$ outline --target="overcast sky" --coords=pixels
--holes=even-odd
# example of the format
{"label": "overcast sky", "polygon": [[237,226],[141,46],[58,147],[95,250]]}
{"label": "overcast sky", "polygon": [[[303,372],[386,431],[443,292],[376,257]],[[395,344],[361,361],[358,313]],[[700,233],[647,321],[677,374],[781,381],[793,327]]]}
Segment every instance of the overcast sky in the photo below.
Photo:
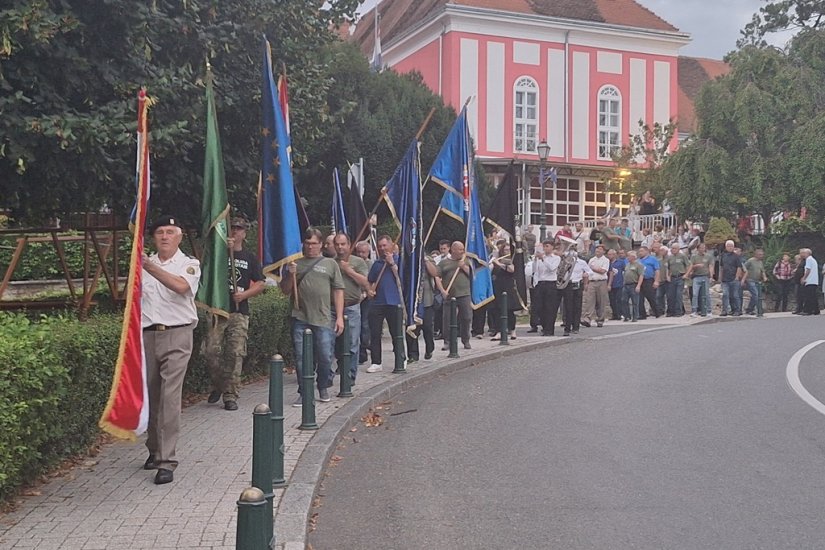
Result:
{"label": "overcast sky", "polygon": [[[693,38],[692,42],[680,51],[685,55],[721,59],[725,54],[734,49],[741,30],[764,3],[764,0],[636,0]],[[377,0],[366,0],[362,5],[361,12],[373,8]],[[788,36],[774,38],[771,43],[781,46]]]}

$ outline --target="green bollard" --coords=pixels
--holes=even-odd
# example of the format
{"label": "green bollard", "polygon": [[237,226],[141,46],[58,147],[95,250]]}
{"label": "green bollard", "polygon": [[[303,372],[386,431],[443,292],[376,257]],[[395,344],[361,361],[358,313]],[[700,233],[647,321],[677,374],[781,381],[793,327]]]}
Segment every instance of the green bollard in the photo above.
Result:
{"label": "green bollard", "polygon": [[266,524],[272,525],[272,517],[267,518],[267,501],[262,490],[255,487],[249,487],[242,492],[237,502],[238,510],[236,537],[236,550],[261,550],[270,548],[269,543],[271,539],[267,537]]}
{"label": "green bollard", "polygon": [[501,314],[499,322],[500,326],[500,345],[502,346],[509,345],[509,337],[508,314],[508,296],[506,292],[503,292],[500,297]]}
{"label": "green bollard", "polygon": [[274,494],[272,490],[272,473],[274,445],[273,440],[273,425],[270,407],[266,404],[260,404],[254,408],[253,417],[253,451],[252,474],[252,486],[259,488],[264,493],[266,514],[270,521],[266,522],[266,540],[271,541],[273,534],[273,502]]}
{"label": "green bollard", "polygon": [[344,317],[344,329],[341,338],[343,343],[338,366],[340,381],[340,390],[337,397],[352,397],[350,373],[352,360],[351,345],[351,336],[348,322],[349,318],[346,314]]}
{"label": "green bollard", "polygon": [[449,305],[450,309],[449,345],[449,351],[448,358],[459,358],[458,349],[458,333],[459,331],[457,313],[457,302],[456,298],[452,298]]}
{"label": "green bollard", "polygon": [[403,306],[398,304],[396,312],[396,323],[401,329],[399,334],[394,337],[394,360],[395,358],[393,373],[406,373],[405,363],[406,359],[405,354],[405,342],[404,335],[405,331],[403,315]]}
{"label": "green bollard", "polygon": [[302,353],[302,422],[298,429],[305,430],[315,430],[319,429],[315,416],[314,392],[315,370],[314,366],[313,339],[313,335],[311,329],[305,329],[304,333]]}
{"label": "green bollard", "polygon": [[273,425],[273,454],[274,458],[272,476],[273,487],[280,487],[285,485],[284,459],[285,455],[284,439],[283,388],[283,357],[279,355],[274,355],[270,363],[270,377],[269,406],[271,410],[271,418]]}

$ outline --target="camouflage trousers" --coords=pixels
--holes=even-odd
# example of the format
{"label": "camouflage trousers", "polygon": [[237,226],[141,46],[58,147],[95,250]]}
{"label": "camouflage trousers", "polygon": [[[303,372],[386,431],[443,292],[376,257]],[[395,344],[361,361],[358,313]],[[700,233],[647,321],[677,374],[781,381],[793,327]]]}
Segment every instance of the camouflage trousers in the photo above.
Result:
{"label": "camouflage trousers", "polygon": [[237,401],[244,358],[247,354],[247,345],[249,322],[249,316],[239,313],[231,313],[229,319],[215,315],[210,315],[209,326],[204,343],[204,354],[206,358],[208,371],[212,382],[213,388],[222,392],[223,401]]}

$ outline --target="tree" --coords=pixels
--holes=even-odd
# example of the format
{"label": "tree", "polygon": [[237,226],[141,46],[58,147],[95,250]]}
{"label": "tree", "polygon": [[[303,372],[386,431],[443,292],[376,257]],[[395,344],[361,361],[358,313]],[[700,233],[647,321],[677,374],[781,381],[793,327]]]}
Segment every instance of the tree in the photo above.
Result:
{"label": "tree", "polygon": [[699,127],[698,134],[666,162],[665,173],[671,184],[674,207],[684,216],[705,220],[710,216],[748,215],[756,211],[768,225],[776,210],[798,211],[803,206],[820,219],[825,215],[825,198],[823,194],[823,164],[821,153],[825,151],[825,140],[822,136],[825,78],[822,54],[825,50],[825,30],[809,30],[796,35],[787,50],[747,46],[729,56],[730,73],[704,86],[695,102]]}
{"label": "tree", "polygon": [[751,20],[741,32],[742,37],[737,41],[737,47],[742,48],[749,45],[763,47],[767,45],[765,38],[768,34],[788,30],[799,30],[820,29],[825,15],[825,3],[821,0],[787,0],[773,1],[765,0],[767,5],[761,7]]}
{"label": "tree", "polygon": [[299,145],[323,141],[330,124],[325,99],[332,83],[318,52],[336,39],[335,26],[352,19],[359,0],[320,1],[238,0],[229,3],[206,0],[135,2],[124,0],[13,0],[10,7],[0,10],[0,200],[0,207],[10,208],[16,221],[34,223],[55,212],[96,209],[104,203],[125,212],[133,199],[135,106],[136,91],[144,84],[157,103],[150,113],[154,210],[173,208],[190,222],[198,219],[200,181],[202,168],[205,110],[202,77],[207,56],[213,65],[230,199],[250,213],[258,171],[257,137],[261,80],[261,35],[265,32],[272,42],[274,59],[287,64],[292,76],[291,100],[296,162],[305,162],[307,150]]}
{"label": "tree", "polygon": [[629,136],[629,143],[612,156],[618,167],[629,173],[623,180],[625,184],[623,189],[639,196],[648,190],[655,196],[663,197],[667,196],[670,190],[663,172],[663,165],[672,152],[673,140],[676,130],[676,126],[672,121],[665,124],[656,122],[652,127],[639,120],[637,131]]}
{"label": "tree", "polygon": [[[390,70],[379,73],[371,72],[366,58],[353,44],[337,43],[327,48],[324,55],[330,68],[330,77],[334,83],[325,99],[329,109],[330,125],[325,141],[317,143],[308,157],[306,165],[295,171],[299,188],[309,203],[309,218],[314,223],[325,224],[329,222],[332,173],[333,166],[346,170],[347,162],[356,161],[360,156],[365,159],[365,203],[368,210],[378,201],[380,190],[393,174],[398,164],[431,108],[437,109],[422,137],[421,155],[422,179],[426,177],[427,173],[456,117],[455,110],[444,105],[442,98],[427,88],[419,74],[413,73],[400,75]],[[424,192],[424,215],[425,225],[434,213],[441,198],[442,187],[429,183]],[[382,221],[389,215],[382,210]]]}

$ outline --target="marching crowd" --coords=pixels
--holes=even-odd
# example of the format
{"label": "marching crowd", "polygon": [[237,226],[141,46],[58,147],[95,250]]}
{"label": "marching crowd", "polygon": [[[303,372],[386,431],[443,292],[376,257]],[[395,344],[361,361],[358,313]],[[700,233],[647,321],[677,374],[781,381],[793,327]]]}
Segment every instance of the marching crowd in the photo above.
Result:
{"label": "marching crowd", "polygon": [[[764,264],[764,252],[757,248],[749,259],[729,240],[718,255],[708,250],[697,228],[680,233],[662,228],[644,232],[637,247],[627,219],[599,220],[593,230],[565,226],[552,238],[538,244],[532,226],[527,226],[513,251],[508,236],[498,234],[490,239],[493,298],[481,307],[472,307],[473,268],[461,241],[440,241],[438,249],[424,256],[419,288],[419,311],[404,314],[421,316],[419,324],[403,323],[404,297],[400,282],[398,249],[390,235],[377,236],[374,247],[366,240],[353,245],[345,232],[326,236],[312,226],[304,233],[302,257],[286,265],[279,285],[291,299],[291,332],[296,364],[301,365],[305,331],[312,332],[319,400],[326,403],[336,373],[356,381],[359,364],[367,364],[366,373],[382,371],[382,336],[385,323],[392,338],[393,350],[405,355],[408,363],[420,360],[419,337],[424,336],[424,360],[432,359],[438,339],[444,340],[441,350],[447,351],[451,299],[456,299],[459,337],[465,349],[472,349],[472,339],[488,337],[516,339],[516,311],[529,309],[530,332],[552,337],[560,313],[564,336],[578,333],[581,327],[602,327],[606,321],[634,322],[649,316],[680,316],[686,313],[684,294],[687,287],[692,316],[711,316],[710,286],[718,279],[722,293],[721,315],[742,316],[745,291],[750,297],[743,313],[763,316],[764,284],[772,278],[776,288],[776,310],[786,311],[791,293],[796,292],[796,311],[800,315],[819,315],[820,270],[811,250],[803,247],[793,260],[786,253],[769,271]],[[150,402],[147,469],[157,470],[155,483],[170,483],[177,463],[175,448],[179,429],[182,383],[192,346],[192,332],[197,320],[194,300],[200,273],[198,262],[179,251],[182,234],[177,218],[164,216],[151,227],[157,253],[145,259],[142,320]],[[248,299],[264,291],[265,284],[257,258],[243,249],[248,223],[240,218],[231,220],[232,303],[229,318],[212,314],[205,345],[214,389],[207,400],[212,404],[223,398],[224,409],[236,411],[241,370],[246,350],[249,312]],[[335,343],[343,337],[346,319],[350,341]],[[350,363],[344,366],[342,350],[349,348]],[[233,359],[225,364],[220,359],[224,348]]]}

